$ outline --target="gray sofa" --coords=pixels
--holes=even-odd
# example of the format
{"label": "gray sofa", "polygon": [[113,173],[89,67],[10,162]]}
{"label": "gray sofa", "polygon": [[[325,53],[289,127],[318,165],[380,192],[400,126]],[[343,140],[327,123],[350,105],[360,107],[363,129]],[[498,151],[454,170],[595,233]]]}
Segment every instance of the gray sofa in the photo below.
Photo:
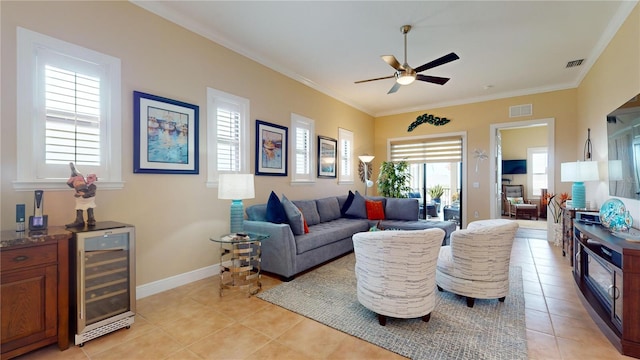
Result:
{"label": "gray sofa", "polygon": [[[353,250],[352,235],[358,232],[369,231],[373,226],[385,229],[416,230],[438,227],[445,230],[446,235],[442,242],[443,245],[448,244],[450,233],[456,230],[456,224],[448,221],[427,221],[418,219],[419,205],[417,199],[398,199],[378,197],[365,197],[356,192],[354,195],[351,191],[349,195],[328,197],[314,200],[290,201],[283,196],[282,206],[287,209],[286,219],[273,222],[273,212],[277,212],[277,207],[272,206],[272,198],[269,203],[250,206],[246,208],[247,218],[244,222],[244,231],[266,234],[270,237],[262,242],[262,254],[261,267],[263,271],[278,275],[285,281],[291,280],[295,275]],[[384,209],[384,220],[368,220],[366,205],[367,200],[371,203],[381,202]],[[303,221],[308,227],[308,233],[301,229]],[[299,218],[294,217],[299,209]]]}

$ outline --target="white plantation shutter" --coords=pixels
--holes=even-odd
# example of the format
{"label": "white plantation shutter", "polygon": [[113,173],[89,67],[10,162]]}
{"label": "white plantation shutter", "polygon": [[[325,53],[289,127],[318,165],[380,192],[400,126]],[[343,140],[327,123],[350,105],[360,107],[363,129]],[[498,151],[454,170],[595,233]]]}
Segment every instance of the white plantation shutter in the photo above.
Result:
{"label": "white plantation shutter", "polygon": [[241,170],[240,156],[241,150],[240,146],[241,142],[241,133],[240,112],[237,105],[223,102],[219,102],[217,110],[217,170],[223,172],[237,172]]}
{"label": "white plantation shutter", "polygon": [[293,150],[294,156],[293,162],[292,177],[292,182],[310,182],[314,181],[314,176],[312,173],[315,168],[315,155],[313,137],[315,126],[315,120],[293,113],[291,115],[291,122],[292,136],[290,145]]}
{"label": "white plantation shutter", "polygon": [[45,164],[67,164],[72,161],[81,168],[86,165],[97,167],[101,165],[100,130],[101,115],[100,96],[100,79],[48,65],[45,65],[45,110],[46,114],[45,129]]}
{"label": "white plantation shutter", "polygon": [[340,161],[339,168],[340,169],[339,176],[339,182],[346,183],[354,182],[354,164],[353,160],[354,156],[353,152],[354,142],[354,137],[353,132],[345,129],[339,128],[338,133],[339,137],[338,141],[339,161]]}
{"label": "white plantation shutter", "polygon": [[310,174],[310,161],[309,156],[310,152],[310,148],[309,144],[311,135],[308,129],[302,128],[296,128],[295,139],[296,139],[295,146],[295,162],[296,160],[295,173],[298,174]]}
{"label": "white plantation shutter", "polygon": [[249,138],[249,117],[250,104],[249,100],[235,95],[211,88],[207,88],[207,149],[209,153],[207,157],[207,187],[217,187],[219,175],[225,173],[250,173],[249,164],[250,143]]}

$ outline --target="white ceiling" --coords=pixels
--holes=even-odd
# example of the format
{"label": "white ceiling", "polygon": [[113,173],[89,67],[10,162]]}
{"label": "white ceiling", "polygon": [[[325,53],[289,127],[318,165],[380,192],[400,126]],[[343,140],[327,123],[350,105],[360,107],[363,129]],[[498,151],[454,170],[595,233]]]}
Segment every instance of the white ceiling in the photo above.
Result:
{"label": "white ceiling", "polygon": [[[352,1],[131,1],[135,4],[212,40],[226,47],[374,116],[379,116],[437,107],[576,87],[624,21],[638,1]],[[403,37],[399,28],[406,23],[414,28],[408,33],[408,64],[414,68],[451,52],[457,53],[460,59],[424,72],[421,74],[452,78],[444,86],[418,81],[399,89],[396,93],[387,95],[395,80],[389,79],[359,84],[354,81],[393,75],[394,69],[380,59],[380,55],[394,55],[400,62],[404,62]],[[568,61],[586,59],[580,67],[565,68]]]}

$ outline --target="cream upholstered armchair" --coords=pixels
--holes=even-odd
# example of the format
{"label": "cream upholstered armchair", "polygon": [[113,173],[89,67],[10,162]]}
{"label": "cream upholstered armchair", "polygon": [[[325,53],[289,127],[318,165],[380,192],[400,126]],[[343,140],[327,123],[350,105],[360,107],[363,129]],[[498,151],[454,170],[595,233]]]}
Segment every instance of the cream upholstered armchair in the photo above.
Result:
{"label": "cream upholstered armchair", "polygon": [[405,231],[374,231],[357,233],[353,235],[354,250],[356,259],[355,271],[357,280],[357,298],[360,303],[377,314],[380,325],[384,326],[388,317],[400,318],[404,319],[422,317],[423,321],[428,322],[435,305],[436,288],[435,283],[435,272],[438,255],[445,233],[442,229],[433,228],[425,230]]}
{"label": "cream upholstered armchair", "polygon": [[450,238],[450,245],[441,247],[437,263],[436,280],[438,290],[445,290],[467,297],[467,306],[473,307],[476,298],[483,299],[497,299],[503,302],[509,291],[509,266],[512,247],[518,225],[515,221],[503,219],[472,221],[466,229],[454,231]]}

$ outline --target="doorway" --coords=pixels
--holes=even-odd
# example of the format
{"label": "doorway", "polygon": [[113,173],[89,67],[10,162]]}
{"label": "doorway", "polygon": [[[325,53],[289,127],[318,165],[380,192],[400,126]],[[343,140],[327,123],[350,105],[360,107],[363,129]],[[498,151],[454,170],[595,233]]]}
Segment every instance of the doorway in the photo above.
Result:
{"label": "doorway", "polygon": [[555,173],[554,175],[555,163],[554,155],[555,149],[554,140],[555,136],[554,131],[555,118],[542,119],[525,121],[494,124],[490,125],[490,158],[494,160],[490,162],[490,182],[491,184],[489,198],[491,218],[498,219],[502,217],[502,186],[503,182],[502,163],[504,150],[503,145],[504,139],[502,138],[503,130],[523,129],[542,126],[546,126],[547,162],[547,180],[548,192],[553,193],[554,189]]}

